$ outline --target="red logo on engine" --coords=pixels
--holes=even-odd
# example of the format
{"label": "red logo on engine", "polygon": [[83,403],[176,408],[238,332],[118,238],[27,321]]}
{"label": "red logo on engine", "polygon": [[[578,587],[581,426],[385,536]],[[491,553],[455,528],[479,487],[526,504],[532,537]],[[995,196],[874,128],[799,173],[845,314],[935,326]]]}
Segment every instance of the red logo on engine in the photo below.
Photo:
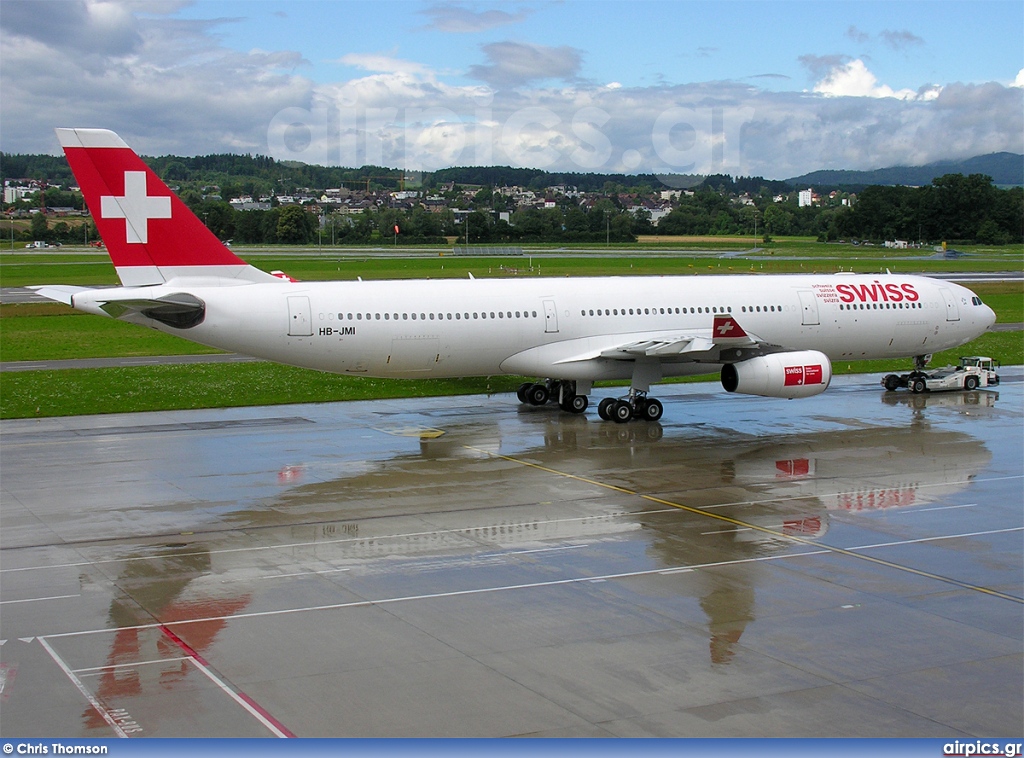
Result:
{"label": "red logo on engine", "polygon": [[814,365],[785,367],[784,386],[799,386],[823,383],[823,367],[819,364]]}

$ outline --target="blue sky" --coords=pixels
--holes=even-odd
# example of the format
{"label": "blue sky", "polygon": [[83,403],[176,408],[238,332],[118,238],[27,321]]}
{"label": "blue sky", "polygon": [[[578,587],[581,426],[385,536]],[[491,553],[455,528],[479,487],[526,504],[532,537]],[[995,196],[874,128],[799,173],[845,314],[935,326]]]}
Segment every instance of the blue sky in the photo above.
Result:
{"label": "blue sky", "polygon": [[[306,75],[321,83],[358,75],[360,70],[335,63],[347,53],[376,53],[427,64],[456,80],[481,59],[480,47],[507,39],[553,47],[567,45],[582,50],[582,76],[599,83],[618,81],[626,86],[648,86],[781,75],[786,79],[761,79],[759,86],[775,89],[802,89],[814,83],[799,57],[842,54],[871,60],[873,73],[895,89],[914,88],[926,83],[1012,81],[1024,63],[1024,4],[992,2],[737,2],[616,2],[612,1],[503,4],[452,4],[413,2],[352,3],[330,0],[283,3],[202,2],[179,13],[183,19],[231,18],[216,29],[225,44],[238,51],[283,49],[300,50],[310,65]],[[444,7],[461,8],[480,14],[499,9],[518,20],[478,31],[452,32],[437,29],[449,17],[431,10]],[[907,33],[901,39],[885,32]]]}
{"label": "blue sky", "polygon": [[554,170],[757,174],[781,179],[819,168],[864,169],[958,158],[1004,150],[1024,151],[1024,2],[738,2],[579,0],[513,3],[307,0],[228,2],[53,0],[46,3],[5,0],[0,19],[0,148],[12,152],[55,152],[54,126],[106,126],[147,154],[258,153],[316,164],[378,163],[412,169],[484,163],[537,166]]}

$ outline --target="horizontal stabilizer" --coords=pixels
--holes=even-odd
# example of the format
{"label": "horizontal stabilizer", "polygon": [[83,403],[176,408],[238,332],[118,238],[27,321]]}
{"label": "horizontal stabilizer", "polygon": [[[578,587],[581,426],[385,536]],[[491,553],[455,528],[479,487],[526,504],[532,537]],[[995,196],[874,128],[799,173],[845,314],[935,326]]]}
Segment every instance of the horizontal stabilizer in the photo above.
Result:
{"label": "horizontal stabilizer", "polygon": [[34,290],[40,295],[45,298],[71,306],[74,294],[89,289],[85,287],[65,285],[46,285],[44,286],[31,286],[27,288]]}

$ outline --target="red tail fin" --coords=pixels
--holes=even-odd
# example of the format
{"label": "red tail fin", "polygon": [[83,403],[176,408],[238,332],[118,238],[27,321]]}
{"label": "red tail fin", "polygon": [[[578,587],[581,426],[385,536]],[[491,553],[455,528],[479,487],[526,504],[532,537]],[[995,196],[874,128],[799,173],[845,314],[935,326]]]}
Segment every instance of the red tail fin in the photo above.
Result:
{"label": "red tail fin", "polygon": [[159,284],[179,276],[215,276],[266,281],[275,279],[249,266],[229,251],[115,132],[99,129],[56,129],[58,137],[122,283],[126,286]]}

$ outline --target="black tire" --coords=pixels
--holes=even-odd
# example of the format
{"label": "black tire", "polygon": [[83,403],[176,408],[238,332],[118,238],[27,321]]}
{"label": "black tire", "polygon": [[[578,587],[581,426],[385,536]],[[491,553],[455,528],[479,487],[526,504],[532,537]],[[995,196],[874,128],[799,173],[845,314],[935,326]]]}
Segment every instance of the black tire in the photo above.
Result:
{"label": "black tire", "polygon": [[625,401],[620,400],[615,402],[614,406],[611,408],[612,418],[616,423],[625,423],[630,421],[633,416],[633,410],[631,405]]}
{"label": "black tire", "polygon": [[598,414],[601,419],[608,421],[612,420],[612,413],[611,408],[617,401],[613,398],[604,398],[599,402],[598,409]]}
{"label": "black tire", "polygon": [[652,398],[648,398],[642,411],[641,417],[646,420],[651,421],[657,421],[662,417],[664,409],[662,404],[659,400]]}
{"label": "black tire", "polygon": [[529,390],[533,385],[528,382],[520,385],[517,390],[516,394],[518,399],[522,403],[528,403],[527,394]]}
{"label": "black tire", "polygon": [[530,387],[526,394],[528,403],[535,406],[541,406],[547,403],[549,399],[549,393],[545,385],[539,384],[535,384],[530,386]]}
{"label": "black tire", "polygon": [[969,375],[965,377],[964,384],[964,390],[971,391],[977,389],[979,385],[979,380],[977,376]]}
{"label": "black tire", "polygon": [[894,374],[885,375],[883,382],[884,388],[888,391],[896,391],[900,385],[900,380],[898,376]]}
{"label": "black tire", "polygon": [[565,411],[575,414],[581,414],[585,412],[589,405],[589,401],[586,395],[574,395],[567,399],[561,404],[561,408]]}
{"label": "black tire", "polygon": [[925,380],[921,378],[915,378],[910,381],[909,386],[913,393],[918,394],[925,392],[927,388],[927,385]]}

